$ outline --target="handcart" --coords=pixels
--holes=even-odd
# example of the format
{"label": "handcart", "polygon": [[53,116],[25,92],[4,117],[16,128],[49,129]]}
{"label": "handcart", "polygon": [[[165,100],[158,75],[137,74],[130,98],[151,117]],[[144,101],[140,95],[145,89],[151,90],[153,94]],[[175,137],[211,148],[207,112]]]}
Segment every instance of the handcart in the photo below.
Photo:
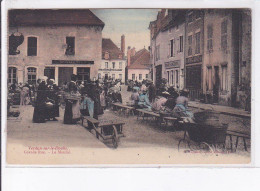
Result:
{"label": "handcart", "polygon": [[123,130],[123,125],[125,124],[124,122],[108,120],[97,120],[89,116],[86,116],[82,118],[82,126],[84,126],[84,120],[87,120],[88,124],[88,128],[91,132],[92,128],[94,130],[96,134],[96,138],[99,139],[100,136],[104,141],[107,140],[112,140],[112,145],[113,143],[114,148],[117,148],[120,140],[120,137],[124,137]]}
{"label": "handcart", "polygon": [[183,120],[184,138],[179,141],[178,145],[178,149],[179,151],[181,145],[184,144],[184,146],[189,148],[191,151],[200,150],[200,151],[204,150],[212,152],[219,148],[225,149],[225,143],[228,124],[220,123],[219,120],[219,113],[218,113],[206,110],[208,111],[199,112],[194,114],[194,122],[187,121]]}

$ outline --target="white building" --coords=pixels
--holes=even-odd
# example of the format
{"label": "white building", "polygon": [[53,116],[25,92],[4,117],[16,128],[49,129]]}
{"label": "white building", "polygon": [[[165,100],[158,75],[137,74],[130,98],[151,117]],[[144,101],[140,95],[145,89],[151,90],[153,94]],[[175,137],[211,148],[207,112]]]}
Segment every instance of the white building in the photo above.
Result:
{"label": "white building", "polygon": [[[150,72],[152,67],[150,63],[150,55],[149,51],[144,48],[144,49],[137,51],[133,56],[129,56],[128,59],[128,64],[129,62],[128,69],[128,80],[132,80],[140,82],[147,79],[151,79]],[[130,54],[130,52],[127,53]]]}
{"label": "white building", "polygon": [[169,10],[164,9],[158,13],[157,20],[150,23],[151,41],[150,51],[151,57],[151,63],[153,63],[153,75],[154,83],[159,82],[162,78],[167,79],[168,85],[173,87],[177,89],[184,89],[184,48],[185,26],[185,11]]}
{"label": "white building", "polygon": [[105,24],[88,9],[75,10],[71,9],[61,10],[63,9],[55,10],[46,9],[38,10],[9,10],[9,45],[8,68],[8,83],[19,82],[23,82],[35,83],[38,78],[42,76],[47,76],[55,80],[58,85],[70,81],[71,74],[76,74],[79,80],[85,81],[89,78],[91,79],[96,78],[101,64],[102,42],[102,31]]}
{"label": "white building", "polygon": [[[109,79],[107,78],[117,79],[121,80],[121,82],[125,83],[125,76],[126,60],[124,57],[124,53],[115,45],[111,39],[107,39],[103,38],[102,41],[102,62],[101,66],[98,71],[98,78],[101,79]],[[123,43],[125,42],[121,42],[121,45],[125,44]],[[122,41],[124,41],[124,38],[121,38]],[[121,47],[122,50],[125,48]]]}

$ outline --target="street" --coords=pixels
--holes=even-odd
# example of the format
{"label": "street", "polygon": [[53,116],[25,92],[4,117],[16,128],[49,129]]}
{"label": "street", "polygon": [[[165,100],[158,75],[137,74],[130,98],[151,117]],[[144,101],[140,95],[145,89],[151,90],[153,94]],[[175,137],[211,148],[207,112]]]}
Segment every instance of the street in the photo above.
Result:
{"label": "street", "polygon": [[[75,125],[67,125],[63,124],[63,118],[64,110],[60,107],[60,116],[57,121],[50,121],[40,124],[32,123],[33,107],[30,105],[19,107],[21,113],[18,119],[9,119],[7,130],[7,162],[10,164],[58,164],[62,165],[69,164],[85,165],[90,164],[180,164],[196,164],[203,163],[207,164],[216,163],[246,163],[250,162],[250,152],[243,151],[243,146],[242,142],[238,144],[238,149],[236,153],[186,153],[187,148],[183,147],[178,151],[178,141],[183,138],[184,132],[175,130],[170,128],[157,127],[153,121],[149,121],[137,120],[136,116],[122,116],[112,111],[107,110],[99,119],[119,120],[125,122],[123,130],[125,137],[121,138],[117,149],[114,149],[110,141],[103,142],[101,139],[97,139],[92,131],[90,132],[79,124]],[[250,126],[246,127],[241,124],[237,117],[221,115],[221,121],[229,122],[229,129],[239,129],[246,132],[250,132]],[[122,90],[123,104],[127,101],[130,95],[126,90],[126,86],[122,86]],[[227,139],[227,146],[229,144]]]}

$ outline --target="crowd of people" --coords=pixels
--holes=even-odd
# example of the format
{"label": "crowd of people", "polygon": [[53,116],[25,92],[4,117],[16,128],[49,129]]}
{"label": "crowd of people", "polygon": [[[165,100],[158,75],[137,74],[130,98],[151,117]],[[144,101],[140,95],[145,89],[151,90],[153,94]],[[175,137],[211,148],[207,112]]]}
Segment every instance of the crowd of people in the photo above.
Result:
{"label": "crowd of people", "polygon": [[128,88],[129,91],[132,90],[132,95],[131,93],[130,100],[129,105],[130,105],[136,108],[142,109],[144,108],[150,111],[167,113],[175,117],[186,117],[190,119],[191,120],[193,120],[193,113],[189,111],[188,110],[188,96],[189,92],[186,90],[178,91],[171,86],[171,87],[164,86],[164,85],[156,88],[152,81],[144,81],[140,84],[139,82],[131,82],[133,83],[133,87],[132,88]]}
{"label": "crowd of people", "polygon": [[39,78],[35,84],[24,83],[26,84],[19,83],[9,84],[8,87],[8,92],[10,103],[8,105],[14,104],[16,105],[20,104],[22,106],[31,104],[34,106],[33,121],[35,123],[44,123],[50,120],[57,121],[56,118],[60,116],[60,106],[65,104],[64,118],[63,122],[66,124],[73,124],[80,120],[81,116],[90,116],[98,120],[98,115],[103,114],[104,110],[108,108],[114,102],[122,102],[121,89],[121,82],[118,80],[114,80],[110,78],[102,80],[97,80],[93,81],[89,80],[85,81],[79,81],[76,75],[72,74],[70,82],[66,82],[61,86],[57,86],[54,80],[50,79],[45,76]]}
{"label": "crowd of people", "polygon": [[[118,102],[122,103],[121,86],[121,80],[114,80],[110,78],[106,79],[93,81],[89,80],[85,81],[79,81],[76,75],[72,74],[70,82],[66,82],[60,87],[56,85],[54,79],[49,79],[45,76],[38,79],[36,84],[29,85],[28,83],[24,84],[13,84],[9,86],[9,93],[19,92],[20,98],[20,105],[32,104],[34,106],[33,123],[44,123],[50,120],[57,121],[56,118],[60,116],[60,105],[65,105],[64,118],[63,122],[66,124],[74,124],[81,119],[82,116],[90,116],[98,120],[98,116],[103,114],[105,110],[109,108],[113,102]],[[145,108],[148,110],[156,112],[166,112],[178,117],[188,117],[192,118],[193,114],[187,110],[188,100],[188,92],[184,90],[180,91],[176,90],[172,87],[160,86],[156,88],[152,81],[148,80],[144,80],[143,82],[139,82],[129,81],[127,90],[132,92],[128,104],[136,108]]]}

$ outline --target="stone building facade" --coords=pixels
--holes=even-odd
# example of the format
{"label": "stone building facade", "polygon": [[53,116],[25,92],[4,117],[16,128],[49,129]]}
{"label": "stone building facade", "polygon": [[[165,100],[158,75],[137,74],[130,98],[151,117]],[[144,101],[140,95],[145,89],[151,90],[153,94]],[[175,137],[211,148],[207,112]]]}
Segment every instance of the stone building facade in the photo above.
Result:
{"label": "stone building facade", "polygon": [[172,86],[176,89],[184,89],[184,49],[185,27],[185,21],[184,17],[185,15],[185,11],[169,10],[162,10],[158,15],[157,20],[150,23],[151,39],[150,51],[151,59],[151,63],[153,63],[153,78],[155,83],[160,81],[160,79],[167,79],[168,86]]}
{"label": "stone building facade", "polygon": [[101,79],[109,79],[107,78],[117,79],[121,80],[121,82],[125,83],[125,76],[126,60],[123,52],[125,44],[124,40],[124,36],[122,36],[121,41],[121,50],[113,43],[111,39],[107,39],[103,38],[102,41],[102,62],[101,66],[98,71],[98,78]]}
{"label": "stone building facade", "polygon": [[204,47],[203,86],[203,92],[206,96],[208,102],[218,103],[224,105],[240,107],[244,108],[248,91],[250,86],[251,68],[251,15],[249,10],[229,9],[217,9],[213,10],[205,10],[204,28],[205,32],[204,41]]}
{"label": "stone building facade", "polygon": [[102,42],[102,31],[105,24],[89,10],[74,10],[70,9],[62,10],[45,10],[9,10],[9,45],[8,68],[8,83],[19,82],[26,83],[24,82],[35,83],[39,77],[44,76],[54,79],[57,84],[61,85],[65,82],[70,81],[71,74],[78,74],[78,80],[84,81],[88,79],[97,78],[98,70],[101,64]]}
{"label": "stone building facade", "polygon": [[202,10],[197,9],[195,10],[189,10],[186,12],[185,33],[185,84],[185,88],[189,90],[191,99],[200,99],[200,96],[202,92],[203,83],[202,78],[203,80],[203,73],[202,69],[203,65],[204,39],[204,11]]}

